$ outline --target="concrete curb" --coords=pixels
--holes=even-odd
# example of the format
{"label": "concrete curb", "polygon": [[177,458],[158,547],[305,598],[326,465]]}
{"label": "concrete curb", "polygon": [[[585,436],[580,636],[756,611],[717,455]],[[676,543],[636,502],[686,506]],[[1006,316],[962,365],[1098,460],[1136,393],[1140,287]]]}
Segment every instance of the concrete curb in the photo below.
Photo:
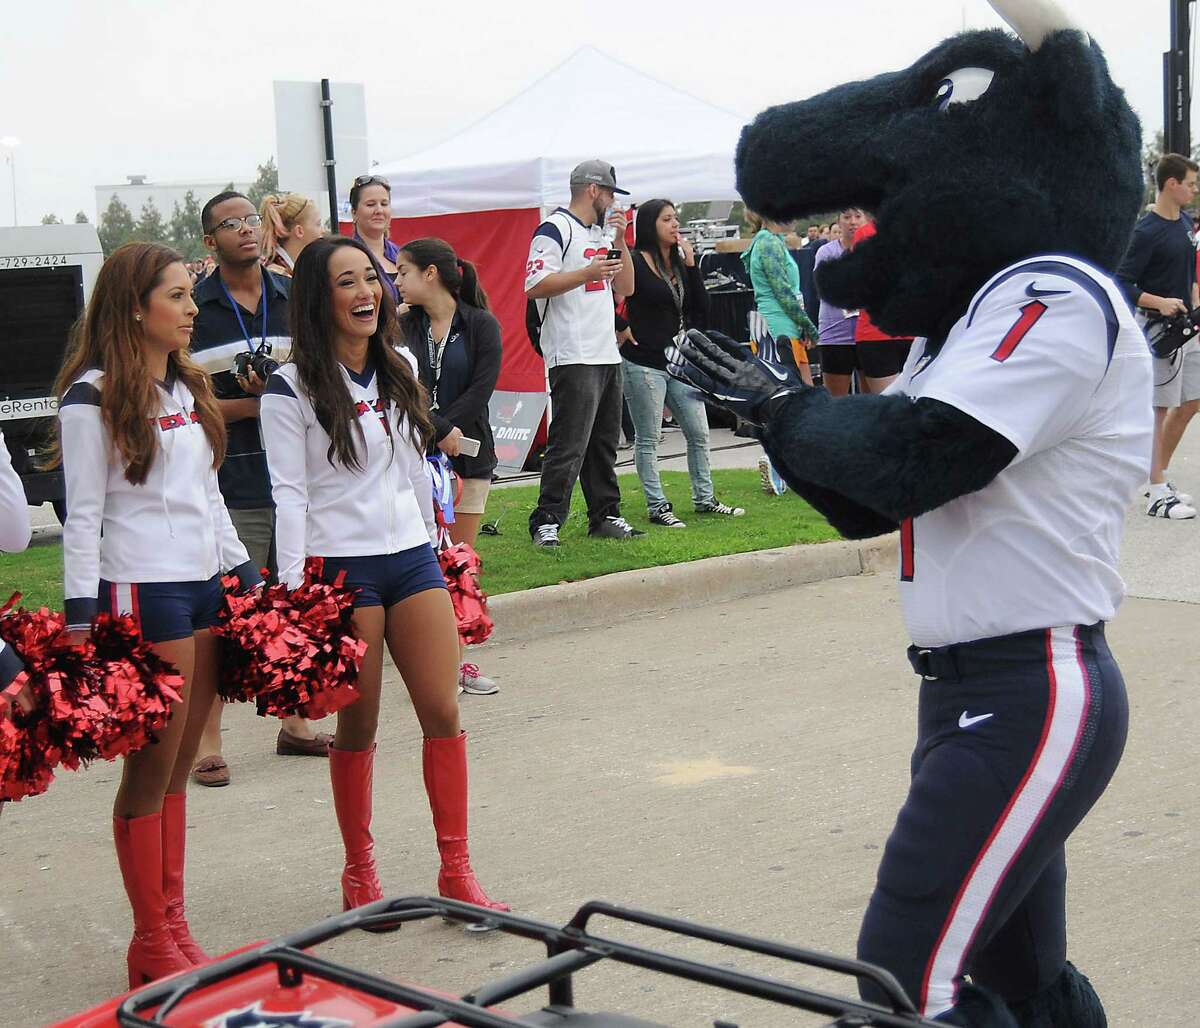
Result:
{"label": "concrete curb", "polygon": [[567,583],[496,596],[488,602],[497,626],[493,639],[507,643],[560,632],[610,625],[627,617],[702,606],[785,589],[797,585],[894,569],[897,560],[898,538],[895,534],[862,541],[838,541],[740,553],[690,562],[610,574],[581,582]]}

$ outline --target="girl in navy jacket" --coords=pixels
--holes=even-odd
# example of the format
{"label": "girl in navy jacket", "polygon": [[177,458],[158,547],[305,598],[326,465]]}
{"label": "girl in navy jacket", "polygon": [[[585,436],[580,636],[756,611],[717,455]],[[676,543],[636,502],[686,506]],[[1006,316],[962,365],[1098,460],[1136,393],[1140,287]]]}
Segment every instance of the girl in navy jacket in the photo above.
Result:
{"label": "girl in navy jacket", "polygon": [[220,572],[233,571],[249,586],[260,579],[234,530],[218,489],[216,472],[225,451],[225,429],[207,378],[187,357],[195,308],[189,276],[179,254],[160,244],[130,243],[117,250],[104,264],[58,381],[61,458],[65,476],[68,517],[63,529],[65,610],[69,629],[82,636],[98,612],[132,615],[148,643],[183,674],[185,690],[156,743],[126,757],[113,811],[114,838],[125,888],[133,911],[134,932],[127,956],[130,986],[187,969],[208,959],[190,935],[184,911],[185,790],[203,724],[215,699],[218,670],[217,641],[209,632],[221,608]]}
{"label": "girl in navy jacket", "polygon": [[296,261],[291,289],[292,360],[269,379],[261,404],[261,419],[277,514],[276,539],[280,580],[293,587],[301,582],[306,559],[315,558],[326,582],[344,572],[346,585],[356,590],[354,625],[368,646],[359,678],[360,698],[339,712],[330,766],[335,809],[346,852],[342,884],[344,910],[382,898],[373,855],[372,779],[385,643],[408,689],[424,735],[424,777],[441,858],[440,894],[497,909],[509,909],[490,900],[476,881],[468,856],[466,735],[460,729],[457,695],[459,646],[455,616],[433,546],[432,482],[425,468],[425,449],[432,431],[427,402],[408,351],[396,350],[396,308],[367,246],[353,238],[333,237],[309,244]]}

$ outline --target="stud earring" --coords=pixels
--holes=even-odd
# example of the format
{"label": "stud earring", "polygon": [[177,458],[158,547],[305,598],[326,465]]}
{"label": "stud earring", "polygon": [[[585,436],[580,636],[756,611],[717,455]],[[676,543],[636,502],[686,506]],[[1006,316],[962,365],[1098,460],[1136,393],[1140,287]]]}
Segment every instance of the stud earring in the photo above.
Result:
{"label": "stud earring", "polygon": [[144,319],[143,318],[142,314],[136,312],[135,316],[135,320],[139,322],[140,322]]}

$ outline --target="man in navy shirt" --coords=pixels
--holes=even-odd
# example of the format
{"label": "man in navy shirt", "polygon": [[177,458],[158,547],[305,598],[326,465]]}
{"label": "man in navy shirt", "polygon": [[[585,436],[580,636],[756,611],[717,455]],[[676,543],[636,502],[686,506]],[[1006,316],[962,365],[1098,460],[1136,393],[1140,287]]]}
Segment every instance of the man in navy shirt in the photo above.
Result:
{"label": "man in navy shirt", "polygon": [[[211,376],[228,431],[227,453],[218,473],[220,488],[235,528],[256,566],[274,569],[274,503],[259,422],[259,398],[266,383],[250,369],[243,375],[235,374],[235,359],[241,354],[257,351],[281,363],[290,357],[291,341],[288,320],[289,279],[264,270],[261,264],[261,219],[248,197],[228,190],[207,201],[201,215],[204,244],[215,257],[216,267],[212,274],[195,285],[194,298],[199,310],[194,322],[191,355]],[[217,786],[229,784],[229,770],[221,754],[220,723],[222,704],[216,703],[202,737],[193,778],[201,785]],[[276,752],[327,755],[328,735],[316,736],[304,718],[289,718],[282,722]]]}
{"label": "man in navy shirt", "polygon": [[[1169,316],[1186,312],[1200,305],[1200,292],[1197,288],[1196,250],[1192,240],[1192,221],[1183,208],[1196,199],[1198,164],[1183,155],[1167,154],[1159,161],[1156,171],[1157,199],[1137,223],[1127,252],[1116,275],[1144,325],[1147,314]],[[1147,515],[1171,519],[1188,519],[1197,516],[1189,495],[1177,493],[1167,476],[1169,461],[1187,425],[1200,406],[1200,343],[1192,339],[1168,358],[1154,358],[1154,435]]]}

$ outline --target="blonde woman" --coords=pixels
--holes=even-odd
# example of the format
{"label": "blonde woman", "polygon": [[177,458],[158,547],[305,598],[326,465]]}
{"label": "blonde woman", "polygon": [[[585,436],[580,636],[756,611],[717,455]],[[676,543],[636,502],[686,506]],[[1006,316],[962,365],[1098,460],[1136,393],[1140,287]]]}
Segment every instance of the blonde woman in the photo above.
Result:
{"label": "blonde woman", "polygon": [[260,210],[262,221],[262,261],[267,270],[290,278],[295,261],[305,246],[324,234],[324,227],[315,203],[309,198],[299,193],[286,193],[281,196],[269,195],[264,198]]}

